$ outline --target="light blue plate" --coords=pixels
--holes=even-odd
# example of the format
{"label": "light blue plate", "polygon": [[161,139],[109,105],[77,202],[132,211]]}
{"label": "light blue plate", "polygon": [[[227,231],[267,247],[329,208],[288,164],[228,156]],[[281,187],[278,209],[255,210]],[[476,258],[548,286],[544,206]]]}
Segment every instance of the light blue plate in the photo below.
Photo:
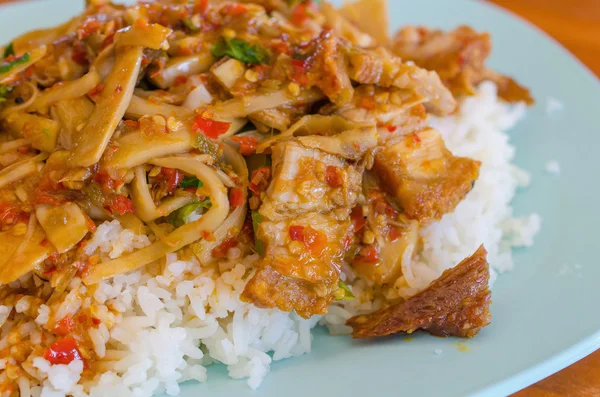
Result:
{"label": "light blue plate", "polygon": [[[532,88],[538,103],[511,134],[518,149],[517,164],[533,173],[532,186],[519,194],[514,204],[518,215],[536,211],[543,216],[543,227],[532,249],[518,251],[515,255],[516,270],[500,277],[493,291],[493,323],[474,339],[461,343],[469,348],[466,353],[457,339],[442,339],[419,334],[411,342],[399,337],[370,342],[356,342],[347,337],[332,337],[317,329],[311,355],[273,364],[271,373],[257,392],[251,392],[245,382],[227,379],[224,366],[214,366],[209,369],[209,381],[206,385],[188,384],[183,387],[183,396],[313,396],[353,397],[358,396],[498,396],[507,395],[533,383],[569,365],[600,347],[600,316],[597,308],[600,301],[600,267],[597,255],[599,215],[600,127],[600,85],[597,79],[565,50],[530,25],[490,5],[462,0],[391,0],[390,12],[393,28],[408,23],[447,28],[463,23],[491,32],[495,42],[491,65],[499,71],[517,77],[519,81]],[[80,11],[83,0],[40,0],[0,7],[0,43],[33,28],[57,24]],[[548,97],[558,98],[565,106],[564,110],[551,116],[545,114]],[[544,173],[544,164],[554,158],[561,163],[563,173],[558,177]],[[444,350],[440,356],[433,353],[436,349]]]}

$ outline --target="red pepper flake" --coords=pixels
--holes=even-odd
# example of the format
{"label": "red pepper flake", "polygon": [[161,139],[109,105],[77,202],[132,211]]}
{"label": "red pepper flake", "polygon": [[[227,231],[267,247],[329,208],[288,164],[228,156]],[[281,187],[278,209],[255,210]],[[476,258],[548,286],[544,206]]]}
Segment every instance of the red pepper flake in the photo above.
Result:
{"label": "red pepper flake", "polygon": [[387,130],[391,133],[395,132],[397,130],[397,126],[389,125],[385,127],[387,128]]}
{"label": "red pepper flake", "polygon": [[178,75],[175,79],[174,81],[175,85],[181,85],[185,84],[188,80],[188,77],[184,75]]}
{"label": "red pepper flake", "polygon": [[326,181],[331,187],[336,188],[342,186],[344,183],[344,176],[342,172],[341,168],[334,166],[327,166],[325,176]]}
{"label": "red pepper flake", "polygon": [[22,209],[18,206],[7,203],[0,203],[0,223],[2,226],[13,225],[20,222],[20,221],[25,222],[29,220],[29,214]]}
{"label": "red pepper flake", "polygon": [[298,59],[292,59],[291,62],[292,70],[292,74],[290,78],[293,82],[297,83],[303,86],[307,86],[309,83],[307,72],[308,66],[306,61]]}
{"label": "red pepper flake", "polygon": [[297,241],[304,242],[304,236],[303,234],[304,228],[303,226],[291,225],[289,229],[289,234],[292,241]]}
{"label": "red pepper flake", "polygon": [[353,208],[350,215],[353,225],[354,231],[355,233],[362,229],[366,224],[366,220],[363,214],[362,207],[358,206],[354,208]]}
{"label": "red pepper flake", "polygon": [[226,256],[229,249],[238,246],[238,242],[235,238],[231,238],[224,241],[219,245],[212,250],[212,257],[215,258],[222,258]]}
{"label": "red pepper flake", "polygon": [[135,213],[135,210],[132,201],[128,198],[122,195],[115,195],[109,200],[109,204],[105,208],[112,214],[124,215],[127,213]]}
{"label": "red pepper flake", "polygon": [[236,207],[240,206],[244,204],[243,192],[242,188],[236,187],[235,187],[230,190],[229,196],[229,200],[230,204],[232,207]]}
{"label": "red pepper flake", "polygon": [[59,335],[61,336],[65,336],[71,333],[75,328],[75,322],[71,316],[66,316],[63,318],[58,322],[56,324],[54,328],[54,332]]}
{"label": "red pepper flake", "polygon": [[235,136],[230,139],[233,141],[239,143],[240,147],[240,153],[245,156],[249,156],[255,153],[257,144],[258,144],[257,138],[249,136]]}
{"label": "red pepper flake", "polygon": [[377,249],[372,245],[368,245],[370,246],[364,246],[360,249],[359,256],[361,261],[368,263],[377,263],[379,260]]}
{"label": "red pepper flake", "polygon": [[22,146],[17,149],[18,152],[22,154],[27,154],[29,151],[29,147],[27,146]]}
{"label": "red pepper flake", "polygon": [[203,231],[202,234],[203,239],[207,241],[212,242],[216,241],[214,234],[208,231]]}
{"label": "red pepper flake", "polygon": [[51,344],[44,354],[44,358],[52,364],[68,364],[75,360],[83,360],[83,359],[77,347],[77,343],[74,338],[70,337],[71,338],[65,338]]}
{"label": "red pepper flake", "polygon": [[309,250],[311,254],[315,255],[319,255],[325,248],[327,243],[327,236],[322,232],[311,227],[312,226],[305,227],[297,225],[294,225],[289,227],[289,233],[291,241],[299,241],[303,243]]}
{"label": "red pepper flake", "polygon": [[165,182],[169,195],[172,195],[180,183],[183,178],[183,174],[179,170],[170,168],[162,167],[159,175],[159,179]]}
{"label": "red pepper flake", "polygon": [[271,171],[270,167],[263,167],[254,171],[251,176],[249,186],[248,185],[249,190],[253,192],[256,196],[260,196],[261,192],[266,190],[268,186]]}
{"label": "red pepper flake", "polygon": [[412,136],[415,141],[415,142],[419,143],[423,142],[422,141],[418,135],[418,134],[414,132],[413,131]]}
{"label": "red pepper flake", "polygon": [[104,85],[101,83],[97,85],[89,91],[87,92],[88,96],[93,97],[100,94],[104,89]]}
{"label": "red pepper flake", "polygon": [[123,182],[119,180],[112,179],[106,172],[97,172],[92,179],[92,180],[100,185],[104,193],[111,193],[115,191]]}
{"label": "red pepper flake", "polygon": [[94,19],[87,19],[77,31],[77,37],[80,41],[88,37],[99,30],[101,26],[101,24],[98,20]]}
{"label": "red pepper flake", "polygon": [[97,326],[101,324],[101,320],[97,318],[93,317],[92,316],[91,320],[94,325]]}
{"label": "red pepper flake", "polygon": [[49,246],[50,243],[49,242],[45,237],[41,242],[40,245],[45,246],[43,247]]}
{"label": "red pepper flake", "polygon": [[229,130],[231,123],[218,121],[198,115],[196,116],[192,127],[194,131],[199,132],[212,139],[217,139],[221,135],[225,133]]}
{"label": "red pepper flake", "polygon": [[397,228],[393,227],[389,227],[387,234],[388,240],[391,242],[393,242],[397,240],[401,237],[402,237],[402,234]]}
{"label": "red pepper flake", "polygon": [[248,12],[248,8],[244,5],[239,3],[235,3],[231,4],[227,4],[222,7],[222,12],[227,15],[234,16],[238,16],[246,14]]}

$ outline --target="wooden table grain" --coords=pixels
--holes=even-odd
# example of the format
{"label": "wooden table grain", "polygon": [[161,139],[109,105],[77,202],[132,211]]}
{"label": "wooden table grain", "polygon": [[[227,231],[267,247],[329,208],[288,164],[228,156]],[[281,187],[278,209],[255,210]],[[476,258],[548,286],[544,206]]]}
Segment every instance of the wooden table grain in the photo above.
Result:
{"label": "wooden table grain", "polygon": [[[600,0],[488,0],[517,14],[528,20],[547,32],[587,65],[596,75],[600,77]],[[600,350],[569,367],[513,395],[513,397],[558,397],[562,396],[581,397],[600,396]],[[0,4],[9,2],[23,0],[0,0]]]}

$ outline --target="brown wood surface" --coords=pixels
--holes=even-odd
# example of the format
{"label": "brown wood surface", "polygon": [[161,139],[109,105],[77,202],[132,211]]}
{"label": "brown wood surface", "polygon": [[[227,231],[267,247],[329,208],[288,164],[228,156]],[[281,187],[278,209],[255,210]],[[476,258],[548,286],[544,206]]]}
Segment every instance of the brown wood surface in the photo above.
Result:
{"label": "brown wood surface", "polygon": [[[587,65],[596,75],[600,76],[600,0],[489,0],[527,19],[544,30],[560,42]],[[543,380],[517,393],[512,397],[557,397],[561,396],[578,397],[600,396],[600,351],[598,351],[558,373]],[[18,0],[0,0],[0,4],[5,3]]]}

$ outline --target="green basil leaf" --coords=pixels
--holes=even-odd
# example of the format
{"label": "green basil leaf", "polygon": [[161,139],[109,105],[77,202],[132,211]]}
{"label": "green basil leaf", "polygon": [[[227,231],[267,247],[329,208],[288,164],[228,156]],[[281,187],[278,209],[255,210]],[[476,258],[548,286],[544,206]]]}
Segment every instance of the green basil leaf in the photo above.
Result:
{"label": "green basil leaf", "polygon": [[242,62],[249,64],[267,64],[269,61],[269,57],[267,51],[263,48],[257,45],[252,45],[240,39],[235,39],[227,40],[223,39],[212,47],[212,54],[217,58],[221,58],[225,56],[229,56]]}
{"label": "green basil leaf", "polygon": [[11,55],[15,55],[13,43],[11,42],[4,50],[3,55],[3,59],[4,59]]}
{"label": "green basil leaf", "polygon": [[203,186],[203,182],[198,179],[197,177],[193,176],[191,177],[184,177],[182,181],[180,182],[179,187],[184,188],[199,188]]}
{"label": "green basil leaf", "polygon": [[173,212],[167,216],[167,221],[176,227],[179,227],[187,223],[188,217],[198,210],[201,209],[209,209],[212,204],[209,198],[204,200],[193,202],[183,207],[178,210]]}
{"label": "green basil leaf", "polygon": [[0,65],[0,73],[6,73],[10,71],[14,66],[28,62],[29,62],[30,58],[30,53],[26,53],[10,62],[5,62]]}

